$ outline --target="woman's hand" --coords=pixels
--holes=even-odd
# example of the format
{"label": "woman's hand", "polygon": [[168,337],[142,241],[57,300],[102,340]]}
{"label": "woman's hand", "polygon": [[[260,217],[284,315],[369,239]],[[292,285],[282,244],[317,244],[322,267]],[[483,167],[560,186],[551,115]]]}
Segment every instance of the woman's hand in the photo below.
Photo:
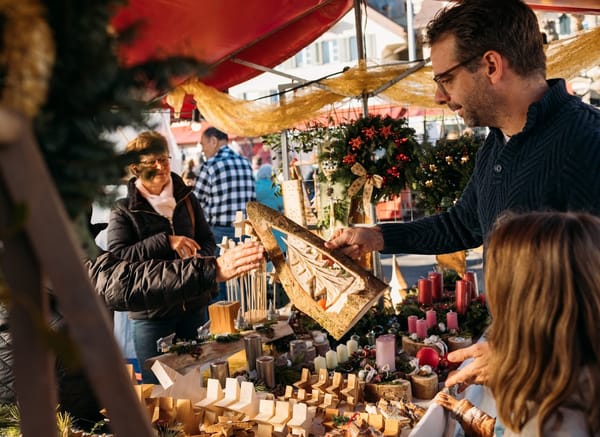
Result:
{"label": "woman's hand", "polygon": [[196,251],[202,248],[200,246],[195,240],[185,236],[172,235],[168,235],[169,239],[170,246],[178,255],[182,259],[188,258],[196,255]]}
{"label": "woman's hand", "polygon": [[264,256],[264,249],[261,244],[255,241],[249,241],[238,245],[233,248],[228,250],[216,259],[217,269],[217,274],[216,279],[220,282],[224,282],[235,277],[259,267]]}
{"label": "woman's hand", "polygon": [[457,384],[459,385],[459,392],[463,390],[470,384],[485,384],[488,379],[488,364],[490,351],[488,342],[478,342],[466,348],[459,349],[448,354],[447,359],[452,362],[460,362],[473,357],[473,361],[465,366],[465,367],[454,372],[451,372],[445,382],[445,387],[450,387]]}

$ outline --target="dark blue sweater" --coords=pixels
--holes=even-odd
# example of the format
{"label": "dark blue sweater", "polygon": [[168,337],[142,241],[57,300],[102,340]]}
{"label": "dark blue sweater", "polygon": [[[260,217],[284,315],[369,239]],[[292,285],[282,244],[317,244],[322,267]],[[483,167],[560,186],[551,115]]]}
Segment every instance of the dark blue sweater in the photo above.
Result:
{"label": "dark blue sweater", "polygon": [[600,216],[600,111],[584,103],[577,97],[568,94],[563,79],[548,80],[550,88],[543,98],[529,107],[526,124],[523,130],[514,136],[505,144],[502,132],[492,127],[483,147],[478,151],[476,165],[472,176],[456,206],[446,212],[409,223],[387,223],[381,225],[385,246],[382,253],[406,253],[439,254],[477,247],[483,243],[497,218],[503,211],[521,212],[535,210],[587,211]]}

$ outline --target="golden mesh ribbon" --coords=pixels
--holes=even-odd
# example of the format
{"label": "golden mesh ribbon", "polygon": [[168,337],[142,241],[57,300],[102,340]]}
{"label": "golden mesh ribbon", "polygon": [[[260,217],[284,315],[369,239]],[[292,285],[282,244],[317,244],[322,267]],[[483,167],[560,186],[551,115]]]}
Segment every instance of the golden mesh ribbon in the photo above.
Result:
{"label": "golden mesh ribbon", "polygon": [[373,223],[372,200],[372,196],[374,188],[381,188],[383,183],[383,177],[379,175],[372,175],[368,174],[365,168],[359,163],[355,163],[351,168],[352,173],[358,176],[358,178],[354,180],[348,189],[348,193],[350,198],[354,197],[359,192],[362,187],[363,193],[362,199],[365,215],[370,219],[369,223]]}

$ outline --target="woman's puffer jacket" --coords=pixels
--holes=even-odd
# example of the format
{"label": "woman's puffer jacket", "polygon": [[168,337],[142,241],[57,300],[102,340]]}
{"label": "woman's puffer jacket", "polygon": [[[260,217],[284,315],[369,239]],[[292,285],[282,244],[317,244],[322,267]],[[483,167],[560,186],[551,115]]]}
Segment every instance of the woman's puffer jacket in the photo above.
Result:
{"label": "woman's puffer jacket", "polygon": [[[213,235],[203,213],[198,201],[191,191],[191,187],[186,186],[178,175],[171,173],[173,182],[173,192],[176,202],[172,222],[157,213],[135,187],[133,177],[128,184],[128,196],[118,201],[112,211],[107,231],[107,242],[109,251],[120,258],[132,261],[161,260],[175,260],[177,256],[170,246],[168,235],[183,235],[194,239],[201,247],[200,255],[212,257],[216,247]],[[184,306],[180,304],[167,304],[161,307],[147,306],[142,310],[130,309],[130,319],[160,319],[180,316],[186,311],[191,311],[207,306],[211,296],[202,295],[193,300],[188,300]],[[159,285],[153,282],[169,281],[169,276],[162,277],[158,273],[147,277],[143,287],[155,287]],[[188,197],[194,218],[194,225],[186,203]]]}

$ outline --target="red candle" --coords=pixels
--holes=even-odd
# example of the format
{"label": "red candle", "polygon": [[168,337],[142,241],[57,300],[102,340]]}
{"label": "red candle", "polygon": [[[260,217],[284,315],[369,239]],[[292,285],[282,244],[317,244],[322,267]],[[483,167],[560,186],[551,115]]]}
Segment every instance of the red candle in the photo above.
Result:
{"label": "red candle", "polygon": [[428,279],[422,278],[418,280],[418,303],[421,305],[432,305],[432,282]]}
{"label": "red candle", "polygon": [[443,276],[440,272],[432,271],[428,275],[429,280],[432,282],[431,295],[432,293],[432,300],[435,302],[441,300],[443,288]]}
{"label": "red candle", "polygon": [[463,275],[463,280],[466,280],[470,282],[471,286],[471,298],[473,299],[477,298],[478,294],[478,287],[476,273],[472,271],[468,271]]}
{"label": "red candle", "polygon": [[451,329],[458,330],[458,322],[457,313],[453,311],[449,311],[446,315],[446,321],[447,329]]}
{"label": "red candle", "polygon": [[416,329],[417,337],[422,340],[423,339],[427,338],[427,321],[422,319],[420,319],[416,321]]}
{"label": "red candle", "polygon": [[409,334],[412,334],[417,332],[417,329],[416,331],[418,317],[416,316],[412,315],[407,317],[408,325],[408,330]]}
{"label": "red candle", "polygon": [[435,310],[429,310],[425,312],[427,313],[426,314],[427,328],[431,328],[435,326],[437,323],[437,315]]}
{"label": "red candle", "polygon": [[471,298],[470,282],[465,280],[457,280],[456,283],[455,295],[457,312],[462,315],[466,314]]}

